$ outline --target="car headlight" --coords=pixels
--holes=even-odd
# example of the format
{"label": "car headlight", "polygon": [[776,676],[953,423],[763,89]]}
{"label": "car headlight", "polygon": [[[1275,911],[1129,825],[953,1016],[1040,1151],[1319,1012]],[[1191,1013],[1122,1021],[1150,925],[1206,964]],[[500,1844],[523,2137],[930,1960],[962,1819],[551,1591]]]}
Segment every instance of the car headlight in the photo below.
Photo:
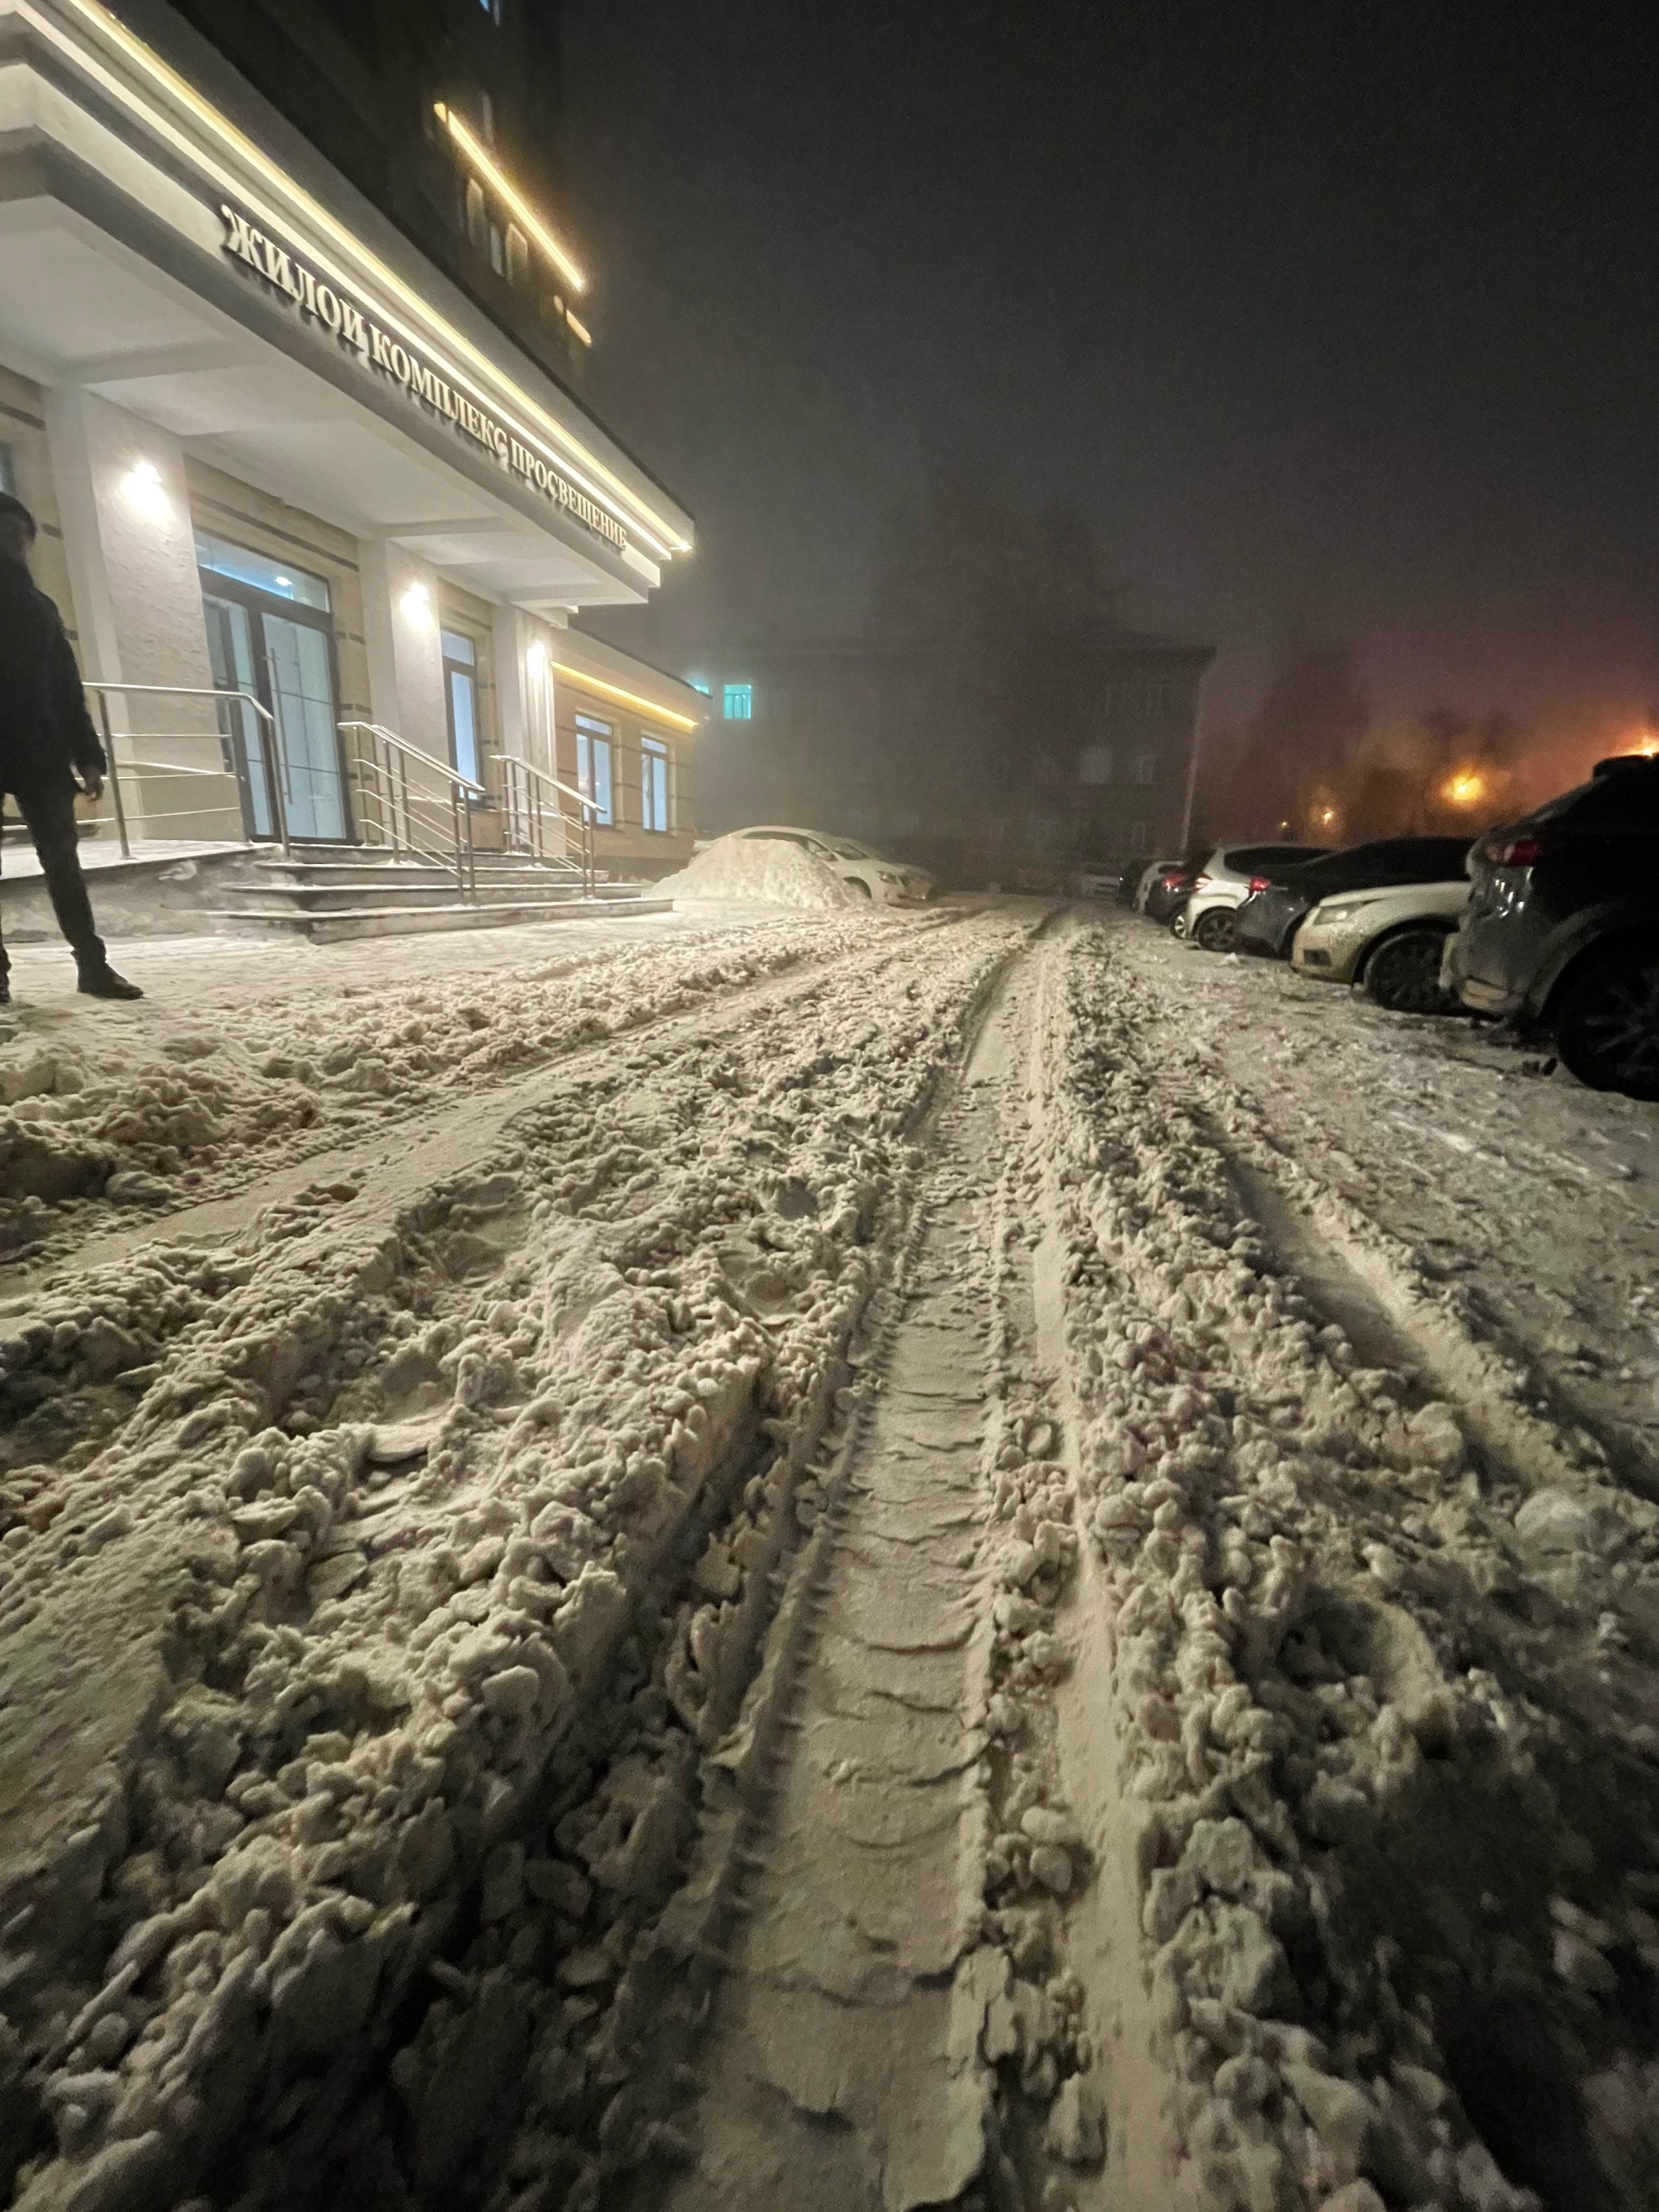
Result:
{"label": "car headlight", "polygon": [[1373,902],[1369,900],[1351,900],[1320,905],[1309,918],[1317,924],[1345,922],[1365,912]]}

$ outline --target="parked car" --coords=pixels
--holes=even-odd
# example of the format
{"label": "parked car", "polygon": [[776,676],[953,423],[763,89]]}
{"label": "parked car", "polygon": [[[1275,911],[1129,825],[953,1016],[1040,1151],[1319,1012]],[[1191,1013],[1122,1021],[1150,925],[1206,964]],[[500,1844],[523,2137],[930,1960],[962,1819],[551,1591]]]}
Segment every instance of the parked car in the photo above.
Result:
{"label": "parked car", "polygon": [[858,842],[842,836],[788,826],[753,825],[730,834],[742,839],[792,842],[803,848],[827,866],[854,890],[880,903],[902,904],[925,902],[933,893],[935,878],[925,869],[882,857]]}
{"label": "parked car", "polygon": [[1478,841],[1469,857],[1472,892],[1462,927],[1447,951],[1445,977],[1465,1006],[1550,1039],[1567,1068],[1588,1086],[1659,1100],[1659,760],[1637,754],[1599,763],[1592,779]]}
{"label": "parked car", "polygon": [[1222,847],[1211,854],[1194,879],[1177,931],[1207,950],[1223,952],[1233,950],[1236,911],[1249,893],[1253,878],[1262,877],[1276,881],[1283,870],[1325,855],[1331,849],[1312,845],[1266,843]]}
{"label": "parked car", "polygon": [[1102,899],[1115,898],[1119,894],[1126,873],[1109,861],[1085,861],[1078,863],[1076,876],[1075,895],[1084,899]]}
{"label": "parked car", "polygon": [[1154,923],[1176,923],[1190,896],[1198,874],[1197,866],[1176,861],[1163,868],[1148,890],[1143,911]]}
{"label": "parked car", "polygon": [[1382,840],[1364,843],[1284,869],[1277,880],[1267,874],[1251,877],[1249,895],[1236,910],[1236,940],[1238,950],[1270,957],[1288,958],[1297,927],[1312,908],[1344,893],[1461,880],[1468,839],[1422,837]]}
{"label": "parked car", "polygon": [[1151,861],[1142,868],[1136,878],[1129,902],[1135,912],[1145,912],[1147,899],[1155,884],[1166,871],[1180,869],[1182,863],[1178,860],[1166,858]]}
{"label": "parked car", "polygon": [[1446,940],[1454,933],[1470,898],[1470,882],[1464,878],[1374,887],[1323,899],[1306,914],[1295,932],[1291,958],[1295,971],[1312,979],[1357,985],[1377,1004],[1391,1010],[1421,1014],[1455,1013],[1459,1003],[1440,982]]}

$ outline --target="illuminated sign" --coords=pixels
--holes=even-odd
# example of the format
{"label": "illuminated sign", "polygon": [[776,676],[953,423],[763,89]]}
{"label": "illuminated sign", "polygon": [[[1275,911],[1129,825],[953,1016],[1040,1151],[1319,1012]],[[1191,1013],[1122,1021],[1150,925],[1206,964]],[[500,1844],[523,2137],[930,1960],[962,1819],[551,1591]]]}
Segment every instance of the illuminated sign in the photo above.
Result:
{"label": "illuminated sign", "polygon": [[488,452],[501,467],[533,488],[619,552],[628,550],[628,534],[623,524],[492,413],[473,402],[420,353],[380,327],[370,309],[317,275],[297,254],[270,238],[231,204],[224,203],[219,211],[226,224],[225,252],[253,270],[268,287],[283,295],[369,369],[399,386],[412,401],[454,425],[459,432]]}

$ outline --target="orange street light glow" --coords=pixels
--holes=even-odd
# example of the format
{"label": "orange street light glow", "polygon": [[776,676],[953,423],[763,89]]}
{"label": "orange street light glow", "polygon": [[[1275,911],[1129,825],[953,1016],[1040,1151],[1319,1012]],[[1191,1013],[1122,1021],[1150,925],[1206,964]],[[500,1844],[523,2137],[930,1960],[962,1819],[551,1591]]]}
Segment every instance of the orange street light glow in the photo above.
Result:
{"label": "orange street light glow", "polygon": [[435,103],[435,110],[474,168],[480,174],[578,293],[586,292],[588,282],[582,270],[461,120],[443,102]]}
{"label": "orange street light glow", "polygon": [[1459,806],[1473,805],[1482,798],[1485,787],[1484,779],[1476,773],[1466,772],[1452,776],[1443,788],[1443,795],[1451,804]]}

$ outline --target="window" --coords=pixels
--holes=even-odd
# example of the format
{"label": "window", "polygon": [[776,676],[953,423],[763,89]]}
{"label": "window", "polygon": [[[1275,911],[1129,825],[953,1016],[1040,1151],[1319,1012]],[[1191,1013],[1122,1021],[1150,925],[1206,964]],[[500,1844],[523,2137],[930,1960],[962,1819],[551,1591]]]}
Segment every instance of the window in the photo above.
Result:
{"label": "window", "polygon": [[728,683],[722,688],[722,718],[728,720],[746,720],[753,718],[753,686],[747,683]]}
{"label": "window", "polygon": [[474,246],[481,247],[485,245],[487,228],[485,196],[481,185],[475,178],[468,180],[465,192],[465,219],[467,237]]}
{"label": "window", "polygon": [[579,713],[575,717],[576,734],[577,786],[594,804],[596,822],[606,826],[613,823],[612,765],[613,731],[611,726]]}
{"label": "window", "polygon": [[506,275],[510,284],[517,285],[524,282],[529,272],[528,238],[516,225],[510,225],[506,233]]}
{"label": "window", "polygon": [[646,736],[642,739],[641,800],[641,824],[645,830],[665,833],[671,828],[670,790],[670,759],[666,743]]}
{"label": "window", "polygon": [[1136,756],[1135,766],[1135,780],[1141,785],[1150,785],[1155,781],[1157,770],[1157,755],[1144,753]]}
{"label": "window", "polygon": [[486,143],[493,146],[495,142],[495,118],[493,97],[489,91],[481,91],[480,96],[480,103],[483,137]]}
{"label": "window", "polygon": [[199,531],[194,538],[198,569],[325,613],[330,611],[330,591],[326,580],[287,563]]}
{"label": "window", "polygon": [[16,482],[12,448],[10,444],[0,443],[0,493],[16,496]]}
{"label": "window", "polygon": [[477,676],[477,645],[467,634],[445,629],[440,632],[451,760],[457,772],[478,785],[483,783]]}
{"label": "window", "polygon": [[1113,772],[1114,760],[1112,748],[1103,746],[1084,747],[1079,756],[1078,779],[1085,785],[1105,785],[1110,782]]}
{"label": "window", "polygon": [[711,696],[711,688],[709,682],[702,677],[694,676],[687,679],[691,688],[706,696]]}
{"label": "window", "polygon": [[503,234],[499,225],[492,221],[488,226],[488,248],[491,267],[497,275],[505,274],[505,260]]}
{"label": "window", "polygon": [[1132,853],[1143,854],[1149,849],[1149,826],[1145,821],[1134,821],[1128,826],[1128,848]]}

